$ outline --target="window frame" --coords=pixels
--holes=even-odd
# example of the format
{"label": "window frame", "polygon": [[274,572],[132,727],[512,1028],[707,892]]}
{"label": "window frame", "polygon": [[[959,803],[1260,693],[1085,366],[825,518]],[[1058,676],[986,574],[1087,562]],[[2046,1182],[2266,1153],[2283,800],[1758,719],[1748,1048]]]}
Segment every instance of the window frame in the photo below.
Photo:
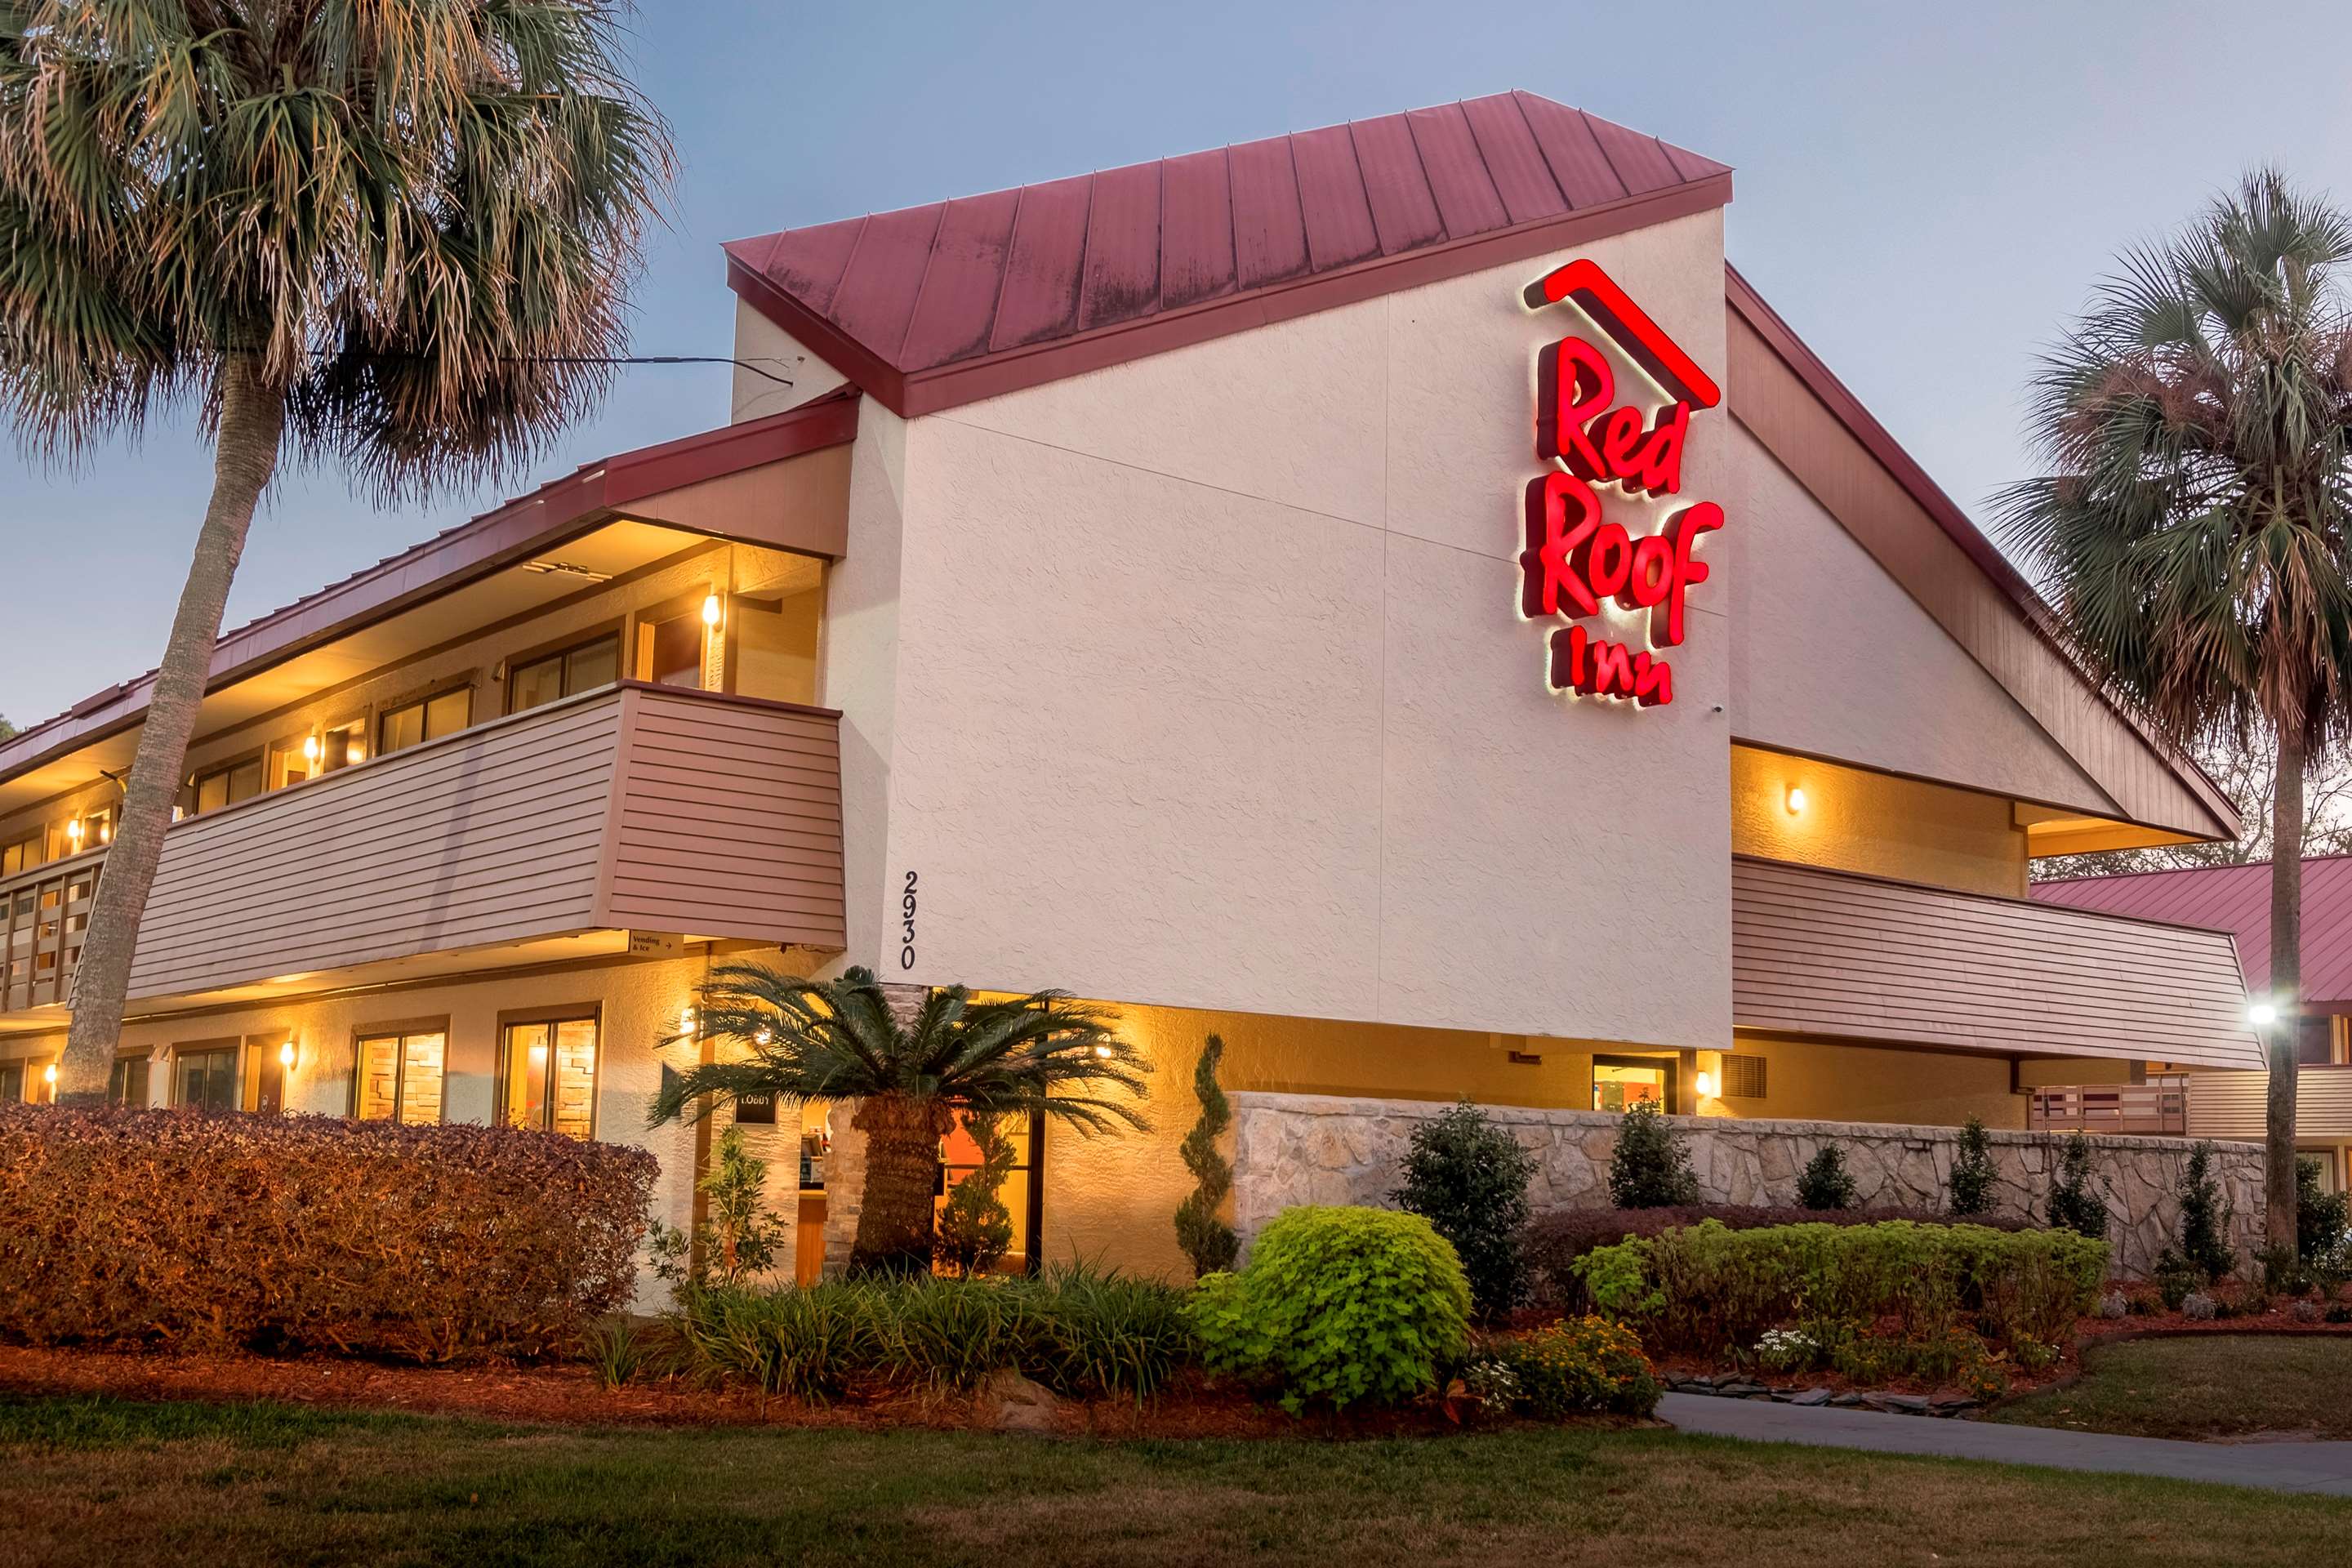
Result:
{"label": "window frame", "polygon": [[576,691],[568,689],[568,668],[559,696],[535,707],[542,707],[629,679],[635,666],[628,635],[629,616],[622,616],[597,624],[590,628],[510,653],[500,661],[503,668],[501,706],[503,717],[537,710],[515,707],[518,676],[524,668],[552,660],[567,660],[571,655],[607,639],[614,643],[614,680]]}
{"label": "window frame", "polygon": [[451,1016],[446,1016],[402,1019],[356,1026],[352,1032],[352,1067],[347,1116],[359,1121],[364,1047],[369,1041],[389,1039],[404,1042],[412,1036],[439,1035],[443,1041],[443,1084],[432,1123],[407,1123],[401,1119],[401,1108],[404,1102],[405,1046],[395,1053],[391,1117],[379,1119],[395,1125],[446,1125],[447,1119],[446,1090]]}
{"label": "window frame", "polygon": [[[152,1070],[155,1053],[152,1048],[120,1047],[110,1066],[107,1099],[109,1104],[133,1110],[144,1110],[152,1108]],[[115,1072],[121,1072],[127,1089],[131,1074],[130,1070],[134,1064],[142,1070],[142,1086],[146,1092],[134,1101],[126,1094],[122,1100],[115,1100]]]}
{"label": "window frame", "polygon": [[[496,1019],[497,1034],[493,1114],[494,1125],[514,1127],[528,1125],[509,1119],[507,1112],[510,1082],[511,1033],[513,1027],[536,1024],[591,1023],[595,1029],[596,1043],[589,1086],[589,1125],[585,1140],[597,1142],[604,1055],[603,1002],[595,1002],[499,1011]],[[548,1094],[543,1102],[550,1108],[545,1123],[531,1130],[554,1131],[553,1098],[554,1066],[553,1037],[551,1031]]]}
{"label": "window frame", "polygon": [[[248,801],[268,795],[268,747],[265,744],[211,764],[200,766],[190,773],[187,784],[188,800],[187,818],[194,819],[208,814],[201,804],[202,785],[207,779],[231,774],[250,763],[258,770],[258,784],[254,794],[244,798]],[[228,810],[245,802],[240,800],[226,798],[228,791],[225,785],[223,804],[210,809],[215,812]]]}
{"label": "window frame", "polygon": [[224,1037],[175,1042],[171,1047],[172,1065],[167,1102],[172,1109],[181,1109],[188,1103],[181,1097],[182,1077],[179,1069],[184,1058],[226,1054],[231,1058],[231,1103],[224,1107],[196,1106],[205,1114],[244,1111],[245,1040],[240,1037]]}
{"label": "window frame", "polygon": [[[467,722],[447,734],[460,733],[476,726],[478,702],[474,700],[479,686],[469,670],[462,676],[418,689],[407,695],[377,704],[368,725],[371,753],[365,761],[379,760],[446,737],[430,731],[427,721],[433,704],[463,689],[468,695]],[[384,727],[390,719],[413,708],[419,711],[419,740],[397,750],[385,745]]]}

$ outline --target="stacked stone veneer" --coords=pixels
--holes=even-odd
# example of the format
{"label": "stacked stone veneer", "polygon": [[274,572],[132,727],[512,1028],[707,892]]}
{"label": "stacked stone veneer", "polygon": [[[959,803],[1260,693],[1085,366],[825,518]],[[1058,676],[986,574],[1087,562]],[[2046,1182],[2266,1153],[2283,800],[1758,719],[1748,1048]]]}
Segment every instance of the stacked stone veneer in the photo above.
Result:
{"label": "stacked stone veneer", "polygon": [[[1305,1204],[1389,1205],[1412,1129],[1446,1109],[1437,1102],[1240,1091],[1231,1094],[1235,1118],[1235,1220],[1244,1243],[1285,1208]],[[1705,1203],[1793,1205],[1798,1173],[1827,1141],[1841,1143],[1863,1206],[1943,1207],[1958,1129],[1801,1121],[1669,1117],[1690,1153]],[[2095,1170],[2107,1194],[2116,1270],[2128,1277],[2142,1277],[2178,1231],[2178,1184],[2191,1144],[2177,1138],[2098,1136]],[[1530,1197],[1536,1211],[1610,1206],[1606,1174],[1622,1121],[1615,1113],[1488,1106],[1486,1112],[1538,1157]],[[1998,1175],[1994,1207],[2001,1215],[2040,1216],[2052,1186],[2063,1133],[1990,1132]],[[2256,1247],[2262,1212],[2262,1150],[2249,1143],[2215,1143],[2215,1173],[2227,1205],[2234,1205],[2233,1241],[2243,1255]]]}

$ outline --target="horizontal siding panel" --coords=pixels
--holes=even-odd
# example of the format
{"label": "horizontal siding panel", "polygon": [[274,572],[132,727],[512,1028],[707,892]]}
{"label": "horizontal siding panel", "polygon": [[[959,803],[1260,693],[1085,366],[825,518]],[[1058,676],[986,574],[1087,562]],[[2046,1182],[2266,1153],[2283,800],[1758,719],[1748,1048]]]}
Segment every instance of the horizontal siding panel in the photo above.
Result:
{"label": "horizontal siding panel", "polygon": [[674,693],[648,689],[634,693],[621,779],[606,910],[612,923],[841,949],[845,943],[838,721],[825,716],[767,706],[703,704]]}
{"label": "horizontal siding panel", "polygon": [[[2192,1137],[2262,1141],[2266,1131],[2267,1071],[2200,1072],[2187,1075],[2189,1132]],[[2311,1141],[2352,1139],[2352,1066],[2311,1065],[2300,1068],[2296,1076],[2296,1130],[2298,1138]]]}
{"label": "horizontal siding panel", "polygon": [[2024,1055],[2148,1058],[2218,1067],[2242,1067],[2260,1059],[2243,1021],[2244,993],[2231,940],[2224,934],[2103,917],[2066,918],[2078,912],[1739,857],[1733,867],[1733,999],[1736,1027]]}

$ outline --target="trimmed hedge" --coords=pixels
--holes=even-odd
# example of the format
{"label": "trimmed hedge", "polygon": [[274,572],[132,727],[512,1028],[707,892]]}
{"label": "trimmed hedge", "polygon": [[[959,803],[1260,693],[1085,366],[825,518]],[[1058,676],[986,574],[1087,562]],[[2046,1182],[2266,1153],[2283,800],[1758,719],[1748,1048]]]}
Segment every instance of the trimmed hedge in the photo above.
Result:
{"label": "trimmed hedge", "polygon": [[1637,1325],[1659,1348],[1714,1354],[1751,1349],[1769,1328],[1797,1323],[1917,1342],[1969,1329],[2026,1364],[2042,1359],[2097,1301],[2109,1258],[2105,1243],[2065,1231],[2006,1232],[1975,1225],[1886,1222],[1853,1226],[1811,1223],[1738,1231],[1714,1220],[1590,1250],[1576,1267],[1602,1312]]}
{"label": "trimmed hedge", "polygon": [[482,1352],[532,1355],[571,1349],[594,1321],[629,1300],[656,1162],[646,1151],[532,1131],[468,1125],[414,1127],[306,1115],[269,1117],[96,1108],[0,1106],[0,1337],[21,1342],[325,1350],[438,1362]]}
{"label": "trimmed hedge", "polygon": [[[1571,1209],[1550,1211],[1538,1216],[1528,1226],[1523,1243],[1527,1268],[1540,1296],[1550,1305],[1567,1306],[1583,1302],[1586,1294],[1573,1267],[1587,1252],[1633,1237],[1648,1237],[1712,1219],[1735,1231],[1807,1223],[1840,1226],[1868,1225],[1897,1220],[1927,1225],[1959,1223],[1953,1216],[1937,1210],[1893,1208],[1817,1211],[1798,1206],[1704,1205],[1671,1207]],[[1964,1222],[2006,1232],[2038,1228],[2031,1221],[1979,1215]]]}

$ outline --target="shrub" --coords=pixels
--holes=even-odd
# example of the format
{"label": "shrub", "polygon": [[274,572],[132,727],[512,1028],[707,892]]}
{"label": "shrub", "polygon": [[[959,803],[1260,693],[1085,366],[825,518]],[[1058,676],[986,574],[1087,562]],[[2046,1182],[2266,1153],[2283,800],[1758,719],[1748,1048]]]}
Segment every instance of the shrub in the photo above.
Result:
{"label": "shrub", "polygon": [[2150,1275],[2161,1301],[2168,1310],[2179,1311],[2189,1296],[2212,1279],[2175,1247],[2168,1247],[2159,1253]]}
{"label": "shrub", "polygon": [[655,1274],[674,1283],[712,1281],[731,1286],[772,1268],[789,1230],[766,1204],[763,1194],[768,1163],[745,1153],[740,1128],[730,1127],[721,1136],[712,1169],[697,1183],[697,1189],[708,1197],[708,1218],[692,1232],[654,1221],[649,1244]]}
{"label": "shrub", "polygon": [[1979,1216],[1990,1212],[1993,1205],[1997,1173],[1989,1135],[1979,1117],[1970,1116],[1961,1128],[1948,1177],[1949,1212],[1955,1216]]}
{"label": "shrub", "polygon": [[1661,1390],[1654,1367],[1643,1353],[1638,1335],[1626,1327],[1595,1315],[1559,1321],[1530,1335],[1496,1340],[1486,1347],[1481,1360],[1507,1368],[1517,1389],[1515,1407],[1539,1419],[1555,1420],[1572,1414],[1592,1412],[1647,1416],[1654,1410]]}
{"label": "shrub", "polygon": [[2093,1148],[2086,1135],[2077,1131],[2067,1139],[2061,1154],[2058,1176],[2047,1201],[2048,1222],[2053,1227],[2067,1229],[2088,1238],[2104,1238],[2110,1220],[2102,1193],[2094,1190],[2092,1168]]}
{"label": "shrub", "polygon": [[1459,1359],[1466,1344],[1470,1292],[1454,1248],[1420,1215],[1365,1208],[1307,1206],[1286,1210],[1260,1234],[1243,1273],[1208,1275],[1194,1289],[1190,1313],[1210,1369],[1276,1388],[1284,1407],[1297,1415],[1309,1403],[1341,1408],[1359,1402],[1395,1403],[1434,1387],[1439,1368]]}
{"label": "shrub", "polygon": [[[1718,1205],[1640,1209],[1604,1208],[1556,1210],[1538,1215],[1528,1227],[1522,1247],[1536,1292],[1546,1303],[1567,1310],[1585,1301],[1584,1287],[1575,1272],[1575,1262],[1591,1250],[1634,1237],[1651,1237],[1713,1219],[1734,1230],[1809,1223],[1845,1226],[1906,1220],[1923,1225],[1949,1224],[1953,1217],[1939,1210],[1895,1208],[1811,1211],[1797,1206]],[[2010,1231],[2036,1228],[2030,1221],[2011,1216],[1987,1216],[1970,1223]]]}
{"label": "shrub", "polygon": [[1525,1284],[1520,1236],[1530,1214],[1527,1190],[1538,1166],[1534,1156],[1507,1131],[1494,1125],[1484,1111],[1464,1100],[1414,1129],[1403,1166],[1404,1181],[1391,1195],[1403,1210],[1423,1216],[1455,1249],[1481,1318],[1508,1311],[1520,1299]]}
{"label": "shrub", "polygon": [[1608,1184],[1612,1202],[1620,1208],[1647,1208],[1692,1205],[1700,1202],[1697,1179],[1678,1132],[1665,1121],[1654,1101],[1642,1101],[1626,1110],[1612,1156]]}
{"label": "shrub", "polygon": [[2200,1141],[2192,1147],[2178,1187],[2180,1226],[2179,1255],[2211,1282],[2230,1273],[2236,1263],[2227,1236],[2228,1218],[2223,1208],[2219,1184],[2211,1173],[2211,1144]]}
{"label": "shrub", "polygon": [[1867,1334],[1919,1342],[1968,1328],[2023,1363],[2044,1360],[2075,1319],[2095,1306],[2106,1268],[2106,1245],[2066,1231],[2010,1232],[1966,1224],[1922,1225],[1901,1221],[1847,1226],[1811,1223],[1740,1231],[1710,1221],[1591,1250],[1575,1266],[1602,1312],[1634,1323],[1661,1349],[1714,1354],[1754,1345],[1769,1329],[1796,1324],[1825,1344],[1839,1334]]}
{"label": "shrub", "polygon": [[1194,1074],[1194,1092],[1202,1106],[1200,1117],[1181,1145],[1181,1155],[1196,1184],[1176,1211],[1175,1223],[1179,1245],[1192,1262],[1196,1278],[1230,1268],[1238,1254],[1238,1234],[1222,1217],[1223,1205],[1232,1187],[1232,1165],[1218,1150],[1217,1141],[1232,1121],[1231,1108],[1218,1080],[1218,1070],[1225,1047],[1220,1036],[1209,1035]]}
{"label": "shrub", "polygon": [[764,1291],[719,1288],[683,1290],[672,1321],[688,1371],[709,1380],[744,1382],[769,1392],[818,1404],[860,1389],[971,1387],[1001,1367],[1010,1367],[1065,1394],[1150,1397],[1198,1355],[1182,1293],[1157,1283],[1071,1266],[1032,1279],[861,1279]]}
{"label": "shrub", "polygon": [[457,1124],[415,1127],[316,1116],[215,1116],[108,1107],[0,1107],[0,1336],[28,1342],[323,1350],[440,1362],[481,1352],[534,1355],[575,1349],[594,1322],[630,1299],[656,1162],[646,1151],[531,1131]]}
{"label": "shrub", "polygon": [[1831,1140],[1819,1149],[1798,1177],[1797,1194],[1801,1206],[1810,1211],[1832,1211],[1851,1209],[1858,1198],[1855,1184],[1846,1167],[1841,1145]]}
{"label": "shrub", "polygon": [[2343,1248],[2352,1215],[2347,1215],[2347,1195],[2342,1192],[2326,1192],[2321,1189],[2321,1166],[2317,1159],[2305,1156],[2297,1159],[2297,1252],[2307,1262],[2325,1260]]}
{"label": "shrub", "polygon": [[1013,1234],[1013,1219],[1000,1194],[1003,1184],[1018,1156],[999,1116],[974,1112],[967,1116],[967,1126],[982,1154],[982,1163],[953,1184],[935,1226],[934,1261],[959,1275],[969,1276],[987,1271],[1009,1250]]}

